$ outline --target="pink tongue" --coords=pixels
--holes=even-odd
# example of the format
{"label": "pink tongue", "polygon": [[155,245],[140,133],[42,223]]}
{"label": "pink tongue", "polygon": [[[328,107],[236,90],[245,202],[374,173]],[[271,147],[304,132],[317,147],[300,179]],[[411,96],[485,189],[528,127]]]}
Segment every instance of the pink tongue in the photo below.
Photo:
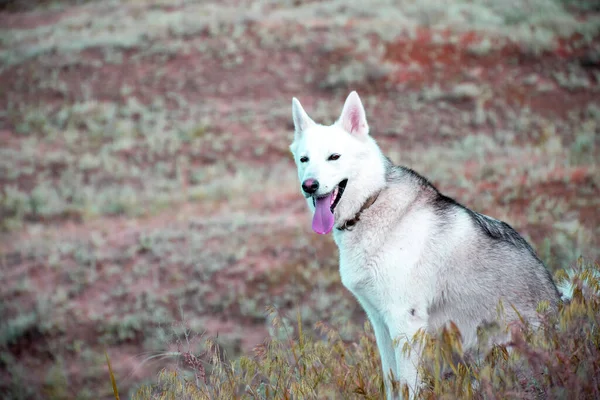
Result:
{"label": "pink tongue", "polygon": [[316,207],[313,219],[312,227],[315,232],[319,234],[325,234],[330,233],[332,229],[334,224],[334,218],[333,214],[330,209],[332,193],[326,197],[318,199],[316,201]]}

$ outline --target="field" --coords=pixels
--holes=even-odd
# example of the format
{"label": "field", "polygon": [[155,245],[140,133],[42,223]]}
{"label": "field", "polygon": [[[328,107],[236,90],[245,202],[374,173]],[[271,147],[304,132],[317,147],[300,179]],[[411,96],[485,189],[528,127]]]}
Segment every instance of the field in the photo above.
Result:
{"label": "field", "polygon": [[0,1],[0,306],[0,393],[11,399],[108,399],[113,397],[104,351],[108,353],[122,396],[130,396],[141,384],[155,381],[160,370],[183,362],[173,355],[205,338],[215,338],[226,358],[235,359],[276,334],[266,308],[275,307],[282,315],[300,316],[306,335],[321,321],[339,330],[347,342],[363,331],[364,313],[340,283],[334,240],[313,233],[288,147],[293,137],[291,98],[297,96],[313,120],[328,123],[336,121],[347,93],[356,89],[364,102],[372,134],[392,160],[421,172],[446,194],[477,211],[507,221],[528,239],[552,272],[575,264],[580,255],[592,262],[600,260],[600,10],[594,1],[515,0],[503,3],[491,0],[401,1],[323,1],[228,0],[224,1],[109,0],[105,1]]}

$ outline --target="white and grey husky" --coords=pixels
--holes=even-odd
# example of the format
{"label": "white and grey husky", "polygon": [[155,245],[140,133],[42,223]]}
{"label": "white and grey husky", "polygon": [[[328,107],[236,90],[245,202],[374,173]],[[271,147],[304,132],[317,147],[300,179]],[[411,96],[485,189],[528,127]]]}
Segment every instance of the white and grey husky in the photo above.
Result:
{"label": "white and grey husky", "polygon": [[315,123],[306,113],[297,99],[293,99],[294,140],[290,147],[295,159],[302,191],[313,214],[312,229],[319,234],[332,233],[339,248],[341,280],[362,305],[374,329],[385,379],[386,396],[394,399],[391,377],[408,386],[412,396],[419,387],[418,371],[419,351],[412,351],[409,357],[402,350],[404,340],[410,340],[419,329],[432,333],[451,321],[460,329],[465,349],[476,344],[478,325],[496,320],[498,302],[503,301],[508,319],[517,317],[516,310],[524,318],[535,320],[538,302],[546,300],[555,309],[561,298],[550,274],[528,243],[506,223],[475,212],[442,194],[422,176],[410,169],[394,165],[383,154],[370,134],[363,106],[357,93],[352,91],[346,100],[340,117],[331,127]]}

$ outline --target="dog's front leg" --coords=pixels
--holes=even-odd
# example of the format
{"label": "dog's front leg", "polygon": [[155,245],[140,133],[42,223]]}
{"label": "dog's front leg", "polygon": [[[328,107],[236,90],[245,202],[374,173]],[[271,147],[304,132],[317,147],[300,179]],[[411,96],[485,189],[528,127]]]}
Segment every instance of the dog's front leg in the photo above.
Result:
{"label": "dog's front leg", "polygon": [[386,399],[393,399],[393,390],[392,379],[398,379],[397,365],[395,351],[390,333],[381,315],[375,312],[366,311],[374,331],[381,360],[383,376],[386,394]]}
{"label": "dog's front leg", "polygon": [[[424,313],[427,311],[410,307],[409,309],[398,308],[395,310],[403,310],[390,316],[388,324],[391,336],[394,340],[397,377],[402,389],[402,385],[407,384],[409,389],[409,397],[413,399],[420,385],[420,381],[418,375],[418,366],[421,355],[421,348],[417,344],[413,345],[413,336],[421,329],[425,329],[427,320],[424,315],[420,315],[419,312]],[[406,343],[410,344],[406,352],[404,348]]]}

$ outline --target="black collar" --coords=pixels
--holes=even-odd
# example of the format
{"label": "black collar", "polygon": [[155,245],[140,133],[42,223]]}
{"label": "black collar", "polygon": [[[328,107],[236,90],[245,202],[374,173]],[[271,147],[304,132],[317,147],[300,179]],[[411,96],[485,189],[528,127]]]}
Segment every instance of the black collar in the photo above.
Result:
{"label": "black collar", "polygon": [[360,209],[355,215],[352,219],[346,220],[343,225],[337,228],[340,231],[345,231],[343,230],[351,231],[358,221],[360,221],[360,216],[362,212],[363,212],[375,203],[380,193],[379,191],[367,199]]}

